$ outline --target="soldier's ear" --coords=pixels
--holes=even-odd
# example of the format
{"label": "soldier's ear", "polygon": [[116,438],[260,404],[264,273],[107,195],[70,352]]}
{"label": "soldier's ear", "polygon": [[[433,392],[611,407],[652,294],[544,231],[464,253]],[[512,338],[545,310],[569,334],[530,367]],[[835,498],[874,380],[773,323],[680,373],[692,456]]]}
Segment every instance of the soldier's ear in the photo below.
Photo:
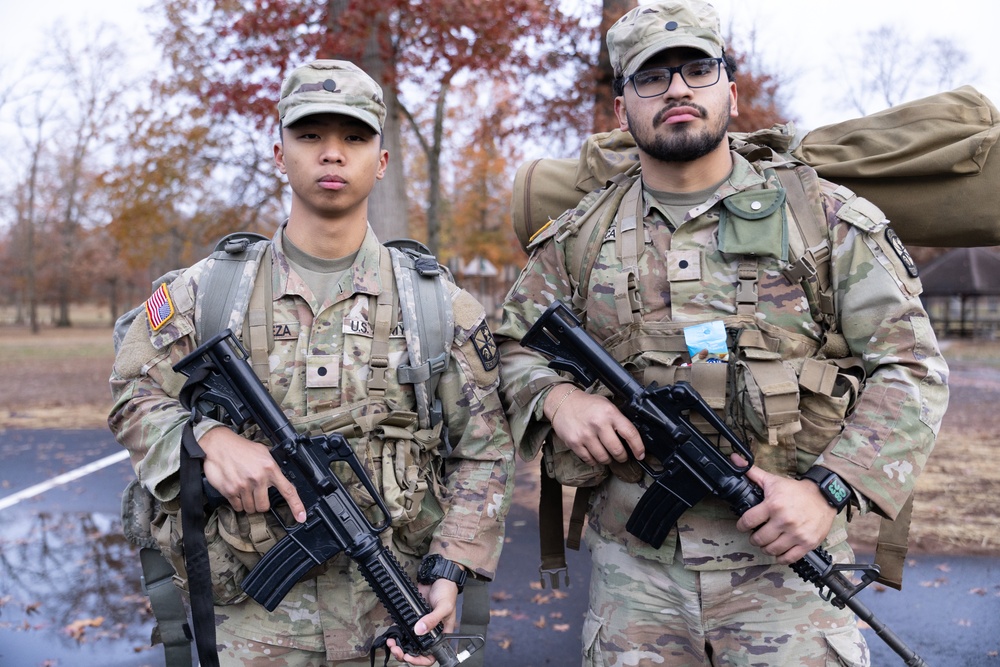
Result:
{"label": "soldier's ear", "polygon": [[283,146],[283,142],[274,142],[273,147],[274,161],[277,167],[282,174],[287,174],[286,166],[284,161]]}
{"label": "soldier's ear", "polygon": [[628,133],[629,129],[628,120],[625,100],[624,96],[617,96],[614,101],[614,111],[619,123],[619,129]]}

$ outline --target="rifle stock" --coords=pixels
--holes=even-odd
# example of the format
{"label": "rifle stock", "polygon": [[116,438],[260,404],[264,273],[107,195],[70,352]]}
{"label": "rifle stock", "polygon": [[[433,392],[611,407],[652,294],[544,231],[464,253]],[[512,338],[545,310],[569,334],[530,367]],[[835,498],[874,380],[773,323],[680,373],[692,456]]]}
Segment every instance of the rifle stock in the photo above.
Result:
{"label": "rifle stock", "polygon": [[[414,623],[432,610],[390,550],[383,545],[379,535],[389,527],[389,510],[346,439],[338,434],[309,437],[297,433],[281,409],[254,374],[247,353],[229,329],[207,341],[175,365],[174,370],[189,377],[191,409],[205,402],[222,408],[238,428],[249,420],[256,424],[272,444],[271,453],[286,477],[293,483],[308,513],[304,524],[286,525],[274,507],[281,498],[274,488],[269,490],[273,513],[287,532],[245,577],[241,588],[256,601],[271,612],[305,573],[343,551],[356,563],[361,573],[395,624],[374,642],[373,651],[391,638],[408,654],[433,655],[442,667],[455,667],[485,645],[482,636],[445,635],[441,625],[420,636],[413,631]],[[345,462],[376,504],[383,520],[373,525],[331,467],[336,462]],[[467,641],[467,649],[457,652],[451,640]]]}
{"label": "rifle stock", "polygon": [[[595,340],[584,330],[575,314],[560,301],[555,301],[522,338],[521,344],[548,357],[550,368],[569,372],[585,387],[599,380],[612,392],[623,414],[631,420],[641,434],[646,450],[661,463],[657,469],[645,462],[638,462],[653,480],[627,522],[626,530],[658,549],[683,512],[711,493],[727,502],[736,515],[740,516],[763,500],[763,491],[744,475],[754,461],[751,451],[687,382],[678,382],[673,385],[643,387]],[[854,596],[877,577],[878,565],[836,565],[823,548],[816,548],[791,566],[798,575],[818,588],[823,599],[840,608],[847,606],[865,622],[911,667],[926,667],[926,663]],[[738,466],[692,424],[688,415],[695,411],[708,422],[729,445],[747,461],[747,466]],[[854,586],[843,574],[844,570],[862,572],[862,582]]]}

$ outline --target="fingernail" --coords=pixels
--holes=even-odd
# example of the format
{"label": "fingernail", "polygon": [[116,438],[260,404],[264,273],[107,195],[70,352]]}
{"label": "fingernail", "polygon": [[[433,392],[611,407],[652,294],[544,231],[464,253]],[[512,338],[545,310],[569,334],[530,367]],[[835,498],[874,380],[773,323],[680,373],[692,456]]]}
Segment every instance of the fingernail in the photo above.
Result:
{"label": "fingernail", "polygon": [[300,523],[304,523],[307,519],[307,515],[305,511],[300,511],[296,516],[297,521]]}
{"label": "fingernail", "polygon": [[419,621],[415,624],[414,628],[415,634],[422,635],[427,633],[427,626],[423,621]]}

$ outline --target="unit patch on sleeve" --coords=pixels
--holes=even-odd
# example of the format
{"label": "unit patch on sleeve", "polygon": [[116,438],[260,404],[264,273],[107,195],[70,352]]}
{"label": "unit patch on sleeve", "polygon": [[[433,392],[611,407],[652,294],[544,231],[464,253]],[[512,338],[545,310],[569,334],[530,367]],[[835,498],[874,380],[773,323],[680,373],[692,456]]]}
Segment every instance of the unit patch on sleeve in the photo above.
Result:
{"label": "unit patch on sleeve", "polygon": [[146,302],[146,310],[149,323],[153,331],[155,332],[162,328],[173,316],[175,312],[174,306],[166,284],[165,283],[160,286]]}
{"label": "unit patch on sleeve", "polygon": [[471,338],[474,348],[482,363],[485,370],[490,371],[494,370],[497,366],[499,362],[499,356],[497,346],[494,340],[486,322],[482,322]]}
{"label": "unit patch on sleeve", "polygon": [[887,228],[885,232],[886,239],[899,258],[907,272],[913,278],[918,278],[919,272],[915,262],[910,255],[901,240],[893,229]]}

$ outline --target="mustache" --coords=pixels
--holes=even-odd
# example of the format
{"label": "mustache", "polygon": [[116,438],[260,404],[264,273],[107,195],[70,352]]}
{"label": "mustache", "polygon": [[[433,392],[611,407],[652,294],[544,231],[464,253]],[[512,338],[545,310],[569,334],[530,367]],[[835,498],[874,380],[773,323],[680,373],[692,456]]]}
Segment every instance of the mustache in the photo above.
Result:
{"label": "mustache", "polygon": [[665,118],[668,113],[677,108],[683,107],[692,109],[696,111],[700,118],[705,118],[708,114],[707,109],[700,105],[688,102],[689,103],[675,103],[661,109],[653,118],[653,125],[655,127],[663,123]]}

